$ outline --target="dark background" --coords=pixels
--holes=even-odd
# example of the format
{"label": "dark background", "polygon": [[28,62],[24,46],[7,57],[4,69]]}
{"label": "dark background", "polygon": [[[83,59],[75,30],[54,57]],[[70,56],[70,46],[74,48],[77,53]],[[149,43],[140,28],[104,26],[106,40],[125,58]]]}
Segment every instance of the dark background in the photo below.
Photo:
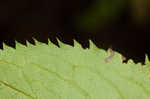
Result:
{"label": "dark background", "polygon": [[26,44],[26,40],[34,44],[33,37],[42,42],[47,43],[49,37],[54,44],[58,45],[56,38],[58,38],[63,42],[68,44],[73,45],[73,39],[77,40],[84,48],[89,48],[89,39],[93,41],[98,47],[106,50],[110,47],[119,52],[129,59],[134,59],[135,63],[140,62],[144,63],[146,53],[150,58],[150,48],[149,44],[150,40],[149,36],[150,28],[150,13],[149,15],[150,2],[148,0],[144,0],[137,2],[140,0],[80,0],[4,0],[0,2],[0,46],[2,49],[2,42],[4,42],[10,46],[15,47],[15,40],[23,44]]}

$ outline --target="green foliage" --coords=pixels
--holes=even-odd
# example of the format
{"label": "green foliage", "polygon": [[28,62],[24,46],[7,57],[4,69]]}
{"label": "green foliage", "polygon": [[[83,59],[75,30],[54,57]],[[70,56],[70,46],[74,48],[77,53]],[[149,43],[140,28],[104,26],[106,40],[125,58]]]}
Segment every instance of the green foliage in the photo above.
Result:
{"label": "green foliage", "polygon": [[97,48],[90,40],[90,48],[85,50],[81,48],[80,44],[74,41],[74,47],[64,44],[59,41],[60,48],[59,48],[50,42],[48,45],[39,42],[35,40],[36,44],[37,45],[33,45],[27,42],[27,47],[23,45],[16,42],[16,49],[9,47],[4,44],[4,50],[0,50],[0,99],[150,99],[150,73],[149,60],[146,61],[147,65],[143,66],[140,64],[134,64],[131,59],[127,64],[123,64],[121,60],[121,55],[115,51],[115,55],[109,63],[105,63],[104,61],[109,54],[103,50]]}

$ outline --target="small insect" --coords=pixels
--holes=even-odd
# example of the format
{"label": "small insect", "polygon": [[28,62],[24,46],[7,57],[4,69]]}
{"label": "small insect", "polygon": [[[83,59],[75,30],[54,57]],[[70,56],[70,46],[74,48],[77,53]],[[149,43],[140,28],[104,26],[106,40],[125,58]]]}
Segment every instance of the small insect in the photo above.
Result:
{"label": "small insect", "polygon": [[110,56],[108,56],[105,60],[106,63],[108,63],[112,58],[115,54],[113,50],[112,49],[112,48],[107,49],[110,51]]}
{"label": "small insect", "polygon": [[[108,56],[105,60],[106,63],[110,62],[112,58],[115,54],[115,53],[112,49],[112,48],[107,49],[110,51],[110,56]],[[121,57],[122,61],[125,61],[126,59],[126,57],[122,55]]]}

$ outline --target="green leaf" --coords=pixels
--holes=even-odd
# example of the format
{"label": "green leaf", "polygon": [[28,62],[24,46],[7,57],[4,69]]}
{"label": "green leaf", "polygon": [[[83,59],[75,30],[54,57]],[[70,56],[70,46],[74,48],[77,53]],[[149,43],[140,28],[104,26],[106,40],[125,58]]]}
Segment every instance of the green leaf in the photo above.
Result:
{"label": "green leaf", "polygon": [[150,66],[149,68],[150,63],[146,57],[146,65],[141,67],[141,64],[134,64],[131,59],[127,64],[123,64],[121,60],[121,55],[115,51],[115,56],[106,64],[104,60],[108,57],[110,53],[106,52],[103,50],[98,48],[90,41],[90,49],[84,49],[75,41],[74,47],[64,44],[59,41],[60,49],[49,41],[48,45],[39,42],[35,40],[36,45],[33,45],[27,42],[27,47],[23,45],[16,42],[16,49],[10,47],[4,44],[4,50],[0,50],[0,99],[150,99]]}

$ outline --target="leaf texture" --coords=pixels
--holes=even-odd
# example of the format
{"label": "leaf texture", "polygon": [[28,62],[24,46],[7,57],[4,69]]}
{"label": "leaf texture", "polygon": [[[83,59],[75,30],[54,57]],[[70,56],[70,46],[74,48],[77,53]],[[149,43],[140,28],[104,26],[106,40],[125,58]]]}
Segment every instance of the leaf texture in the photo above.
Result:
{"label": "leaf texture", "polygon": [[148,58],[146,58],[146,65],[141,67],[141,64],[134,64],[132,60],[129,61],[128,64],[123,64],[121,60],[121,55],[117,51],[109,63],[105,63],[105,60],[109,53],[103,50],[98,48],[90,41],[90,49],[83,49],[78,42],[74,41],[74,47],[68,45],[63,43],[58,40],[60,48],[53,44],[49,41],[48,45],[35,40],[35,46],[27,42],[27,47],[17,42],[16,43],[16,49],[10,47],[4,44],[4,49],[0,51],[0,99],[150,99],[150,70]]}

